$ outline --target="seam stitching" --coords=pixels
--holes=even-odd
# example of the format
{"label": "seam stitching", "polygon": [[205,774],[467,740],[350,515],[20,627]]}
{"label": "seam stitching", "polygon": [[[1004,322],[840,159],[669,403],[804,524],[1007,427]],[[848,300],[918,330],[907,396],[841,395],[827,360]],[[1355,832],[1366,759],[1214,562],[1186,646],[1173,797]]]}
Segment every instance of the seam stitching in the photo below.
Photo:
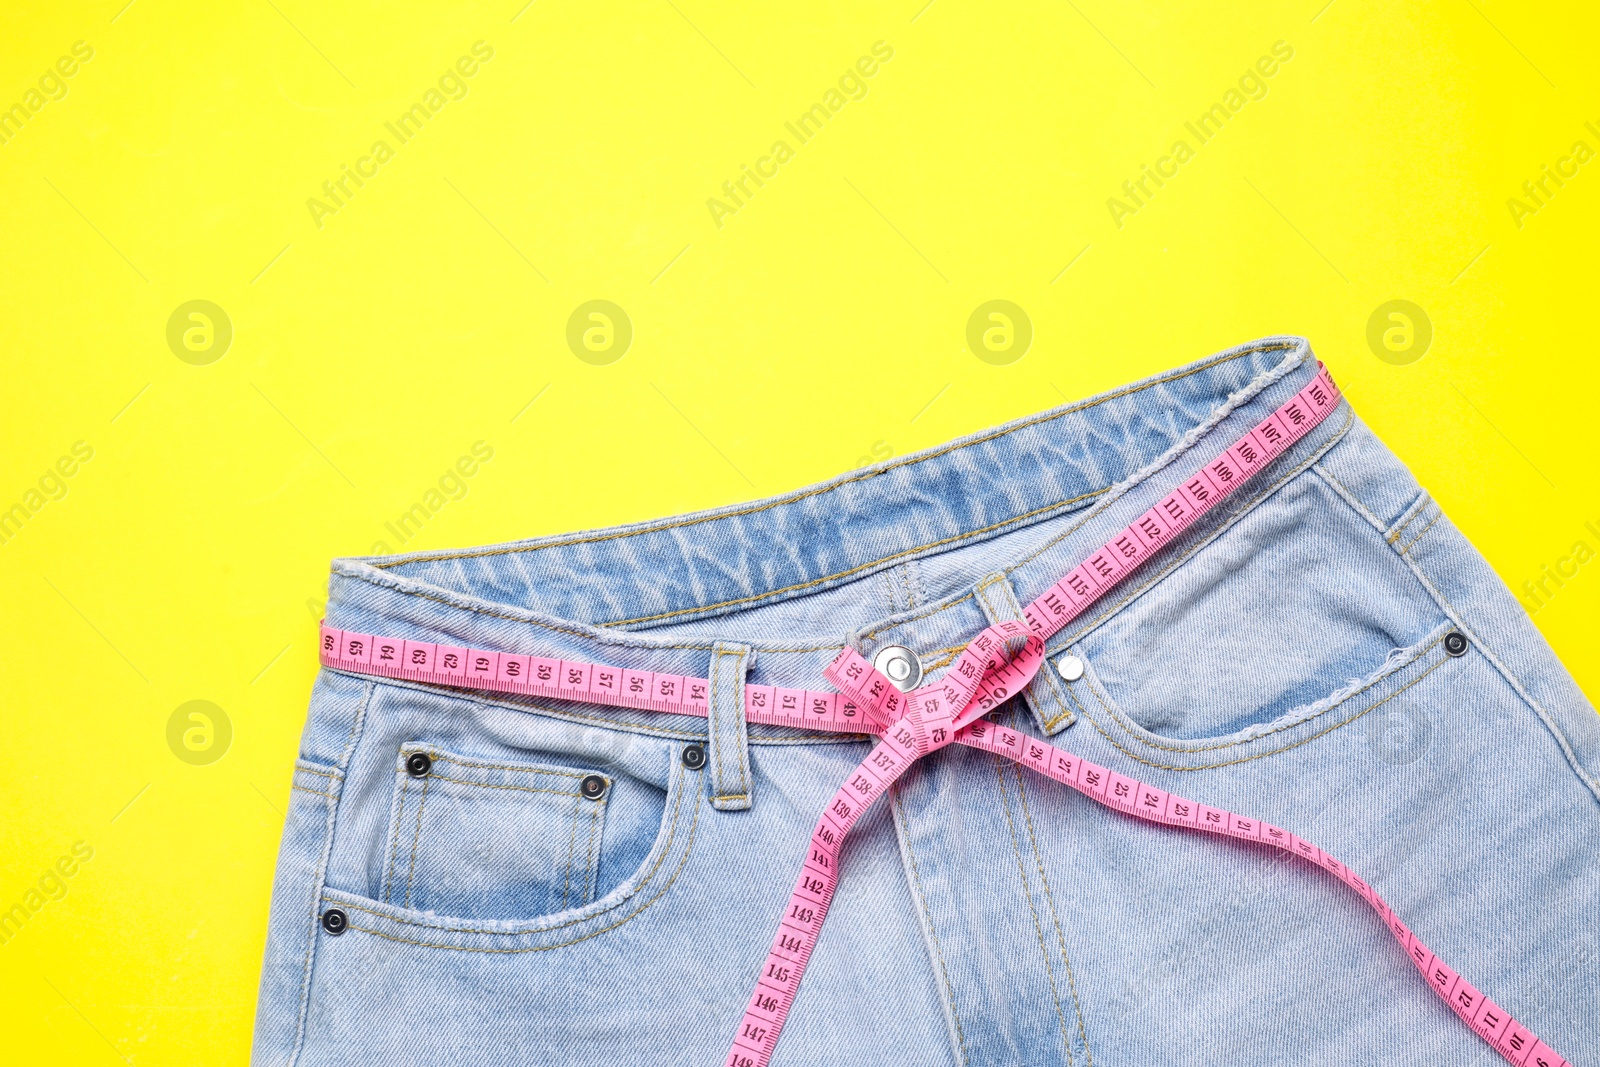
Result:
{"label": "seam stitching", "polygon": [[1590,773],[1571,746],[1570,740],[1540,703],[1535,700],[1515,674],[1477,638],[1454,605],[1424,572],[1414,557],[1403,556],[1408,566],[1444,609],[1450,618],[1473,642],[1474,647],[1485,657],[1552,735],[1572,771],[1596,799],[1600,802],[1600,783]]}
{"label": "seam stitching", "polygon": [[392,821],[388,834],[388,850],[389,860],[383,883],[381,900],[386,903],[392,903],[391,896],[394,872],[400,845],[400,829],[405,819],[406,805],[406,796],[410,786],[409,776],[399,776],[398,781],[399,789],[395,801],[395,810],[391,817]]}
{"label": "seam stitching", "polygon": [[[1158,763],[1135,754],[1110,735],[1092,715],[1085,716],[1100,734],[1115,747],[1131,758],[1139,762],[1159,769],[1185,772],[1216,769],[1278,755],[1316,740],[1333,731],[1348,726],[1375,709],[1398,697],[1449,661],[1441,658],[1418,676],[1394,692],[1345,719],[1309,736],[1280,748],[1218,763],[1189,766],[1174,765]],[[1105,708],[1104,702],[1096,692],[1096,698],[1109,715],[1116,715],[1109,708]]]}
{"label": "seam stitching", "polygon": [[1409,553],[1414,546],[1429,532],[1442,516],[1442,512],[1439,512],[1402,548],[1398,550],[1403,555]]}
{"label": "seam stitching", "polygon": [[[1151,748],[1178,753],[1210,752],[1250,745],[1259,740],[1321,719],[1342,707],[1349,701],[1358,697],[1421,661],[1443,641],[1443,634],[1424,646],[1414,649],[1415,655],[1386,672],[1380,670],[1364,685],[1346,695],[1344,699],[1312,715],[1284,723],[1241,740],[1194,746],[1168,745],[1136,735],[1134,739]],[[1091,690],[1104,709],[1126,730],[1130,725],[1126,715],[1108,703],[1097,687],[1091,686]]]}
{"label": "seam stitching", "polygon": [[581,793],[562,790],[546,789],[532,787],[511,785],[502,785],[465,779],[456,778],[441,774],[430,773],[426,777],[425,782],[434,780],[464,785],[475,788],[483,788],[516,791],[570,797],[582,797]]}
{"label": "seam stitching", "polygon": [[1087,1059],[1088,1067],[1093,1067],[1093,1056],[1087,1040],[1086,1028],[1074,976],[1052,890],[1049,884],[1031,817],[1031,810],[1026,797],[1025,780],[1020,765],[1013,765],[1017,767],[1017,782],[1020,801],[1044,893],[1045,899],[1050,911],[1067,976],[1077,1019],[1080,1039]]}
{"label": "seam stitching", "polygon": [[1431,496],[1423,489],[1412,502],[1408,504],[1402,514],[1401,518],[1396,520],[1397,524],[1389,533],[1386,538],[1391,545],[1395,543],[1431,502]]}
{"label": "seam stitching", "polygon": [[489,762],[459,757],[451,753],[431,746],[403,746],[401,751],[423,751],[436,761],[456,766],[510,771],[528,774],[568,777],[579,779],[586,777],[588,773],[532,764],[517,764]]}
{"label": "seam stitching", "polygon": [[[1006,760],[995,755],[994,764],[1000,786],[999,790],[1025,898],[1028,903],[1057,1016],[1064,1048],[1067,1053],[1069,1066],[1074,1062],[1071,1046],[1071,1039],[1061,1002],[1052,964],[1050,959],[1038,913],[1028,881],[1020,844],[1018,839],[1005,779]],[[1017,774],[1020,781],[1020,766]]]}
{"label": "seam stitching", "polygon": [[563,911],[569,906],[571,890],[571,883],[576,845],[576,834],[580,819],[580,812],[577,805],[573,805],[571,812],[567,853],[563,895],[561,907]]}
{"label": "seam stitching", "polygon": [[405,907],[410,907],[416,866],[416,860],[426,799],[429,790],[430,778],[424,778],[419,795],[416,815],[415,830],[412,844],[404,902]]}
{"label": "seam stitching", "polygon": [[1329,483],[1337,495],[1341,496],[1349,506],[1365,519],[1381,535],[1386,535],[1385,527],[1382,521],[1366,507],[1356,494],[1337,477],[1320,459],[1313,467],[1313,471]]}
{"label": "seam stitching", "polygon": [[590,838],[583,885],[581,889],[581,905],[592,903],[595,893],[598,874],[598,845],[601,835],[603,808],[606,802],[602,801],[601,805],[596,805],[590,822]]}
{"label": "seam stitching", "polygon": [[939,974],[944,988],[945,1000],[956,1030],[960,1063],[964,1065],[969,1062],[964,1033],[944,956],[931,913],[928,907],[911,839],[911,829],[896,791],[891,789],[889,795],[891,804],[905,827],[905,832],[901,837],[906,855],[909,860],[915,888],[914,896],[922,913],[937,958]]}
{"label": "seam stitching", "polygon": [[[423,922],[391,915],[350,902],[337,902],[340,907],[364,912],[393,923],[444,932],[501,937],[525,937],[531,934],[539,934],[580,924],[598,916],[573,919],[556,925],[535,930],[507,931],[476,929],[469,927],[447,925],[448,919],[438,923]],[[677,795],[666,839],[648,872],[643,877],[634,893],[624,898],[607,910],[616,910],[645,890],[667,859],[674,851],[673,846],[681,825],[684,771],[680,760],[675,779]],[[700,802],[700,792],[696,788],[696,813]]]}
{"label": "seam stitching", "polygon": [[[714,651],[709,682],[711,706],[708,734],[716,751],[717,769],[716,773],[717,801],[749,800],[750,794],[750,777],[748,767],[747,736],[743,726],[743,709],[721,709],[727,697],[728,681],[725,676],[730,669],[738,679],[738,691],[742,698],[744,687],[744,664],[747,648],[734,652],[724,651],[720,646]],[[737,746],[739,758],[739,775],[737,786],[744,791],[736,794],[725,793],[726,784],[722,772],[722,750],[725,744],[731,742]],[[739,716],[734,722],[726,721],[729,715]],[[734,664],[725,664],[726,659],[734,659]],[[730,732],[735,736],[730,739],[725,736]],[[716,714],[720,708],[723,714]]]}
{"label": "seam stitching", "polygon": [[[671,877],[657,893],[631,913],[613,924],[558,944],[501,948],[449,945],[414,940],[351,924],[349,928],[393,941],[441,950],[501,954],[511,954],[552,950],[581,942],[618,928],[636,917],[662,897],[675,883],[685,868],[692,852],[700,808],[699,791],[696,790],[696,801],[688,838],[684,845],[681,858]],[[479,934],[493,934],[501,932],[432,927],[457,932]],[[392,922],[428,928],[422,924],[412,923],[390,916],[380,916]],[[350,904],[340,905],[375,915],[379,913]],[[506,936],[519,936],[506,931]],[[664,851],[661,861],[667,856]]]}
{"label": "seam stitching", "polygon": [[[306,951],[303,962],[294,1036],[285,1067],[294,1067],[304,1049],[315,949],[319,942],[321,896],[326,884],[326,874],[331,855],[334,832],[337,824],[338,800],[324,802],[323,842],[313,874],[310,911],[306,933]],[[361,684],[361,695],[354,714],[351,729],[337,765],[341,775],[352,757],[357,738],[363,728],[367,711],[375,690],[371,679],[357,679]]]}
{"label": "seam stitching", "polygon": [[[659,621],[680,616],[713,612],[724,608],[744,606],[847,578],[898,560],[909,561],[934,549],[942,549],[973,538],[992,533],[1007,526],[1028,522],[1047,512],[1067,507],[1105,494],[1112,487],[1106,487],[1095,491],[1045,505],[998,522],[900,551],[829,575],[756,594],[707,605],[644,616],[612,621],[607,625],[619,627]],[[914,599],[911,589],[906,585],[906,597]],[[905,567],[901,562],[896,569]]]}

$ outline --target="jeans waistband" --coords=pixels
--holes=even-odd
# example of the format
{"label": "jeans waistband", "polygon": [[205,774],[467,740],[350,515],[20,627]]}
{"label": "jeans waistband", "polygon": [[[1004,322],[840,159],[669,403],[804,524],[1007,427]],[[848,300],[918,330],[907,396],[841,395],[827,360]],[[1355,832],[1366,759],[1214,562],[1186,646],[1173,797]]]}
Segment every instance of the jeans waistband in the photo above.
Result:
{"label": "jeans waistband", "polygon": [[[1061,577],[1085,555],[1311,380],[1318,366],[1306,340],[1271,336],[1121,388],[772,498],[654,521],[467,549],[339,559],[333,563],[326,621],[342,629],[706,677],[711,650],[720,640],[751,646],[750,681],[822,689],[822,667],[848,642],[866,652],[887,643],[906,644],[934,671],[988,622],[982,588],[1001,574],[1023,604]],[[1273,465],[1279,470],[1321,447],[1348,420],[1336,414]],[[650,714],[618,710],[607,717],[643,723]]]}

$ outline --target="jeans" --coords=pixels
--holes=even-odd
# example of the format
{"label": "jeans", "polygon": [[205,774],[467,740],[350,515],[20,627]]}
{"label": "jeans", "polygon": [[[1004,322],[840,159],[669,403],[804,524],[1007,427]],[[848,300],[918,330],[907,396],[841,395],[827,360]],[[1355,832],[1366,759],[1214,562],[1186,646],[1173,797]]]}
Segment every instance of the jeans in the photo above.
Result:
{"label": "jeans", "polygon": [[[254,1049],[255,1064],[721,1064],[823,806],[869,748],[867,739],[746,723],[744,683],[823,689],[822,669],[846,642],[867,655],[902,645],[931,678],[985,625],[1009,618],[1228,443],[1305,385],[1318,365],[1302,338],[1258,340],[1146,381],[764,501],[641,524],[481,548],[335,561],[326,621],[346,630],[682,674],[711,682],[707,720],[441,688],[323,669],[311,695],[272,898]],[[1336,413],[1047,644],[1051,663],[993,718],[1148,783],[1289,828],[1343,858],[1451,965],[1575,1063],[1600,1061],[1600,721],[1510,592],[1344,401]],[[1373,912],[1324,872],[1271,850],[1137,822],[989,754],[953,746],[920,761],[862,821],[844,848],[839,891],[774,1058],[774,1064],[1092,1065],[1499,1062],[1423,983]],[[1462,656],[1444,649],[1451,630],[1470,639]],[[335,933],[319,920],[331,908],[349,917]]]}

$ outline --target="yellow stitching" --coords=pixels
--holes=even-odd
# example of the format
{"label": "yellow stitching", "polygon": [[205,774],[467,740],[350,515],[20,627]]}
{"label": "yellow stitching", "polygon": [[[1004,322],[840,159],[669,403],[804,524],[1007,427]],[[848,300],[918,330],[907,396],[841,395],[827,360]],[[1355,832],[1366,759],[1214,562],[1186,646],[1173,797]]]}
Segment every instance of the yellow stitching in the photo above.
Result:
{"label": "yellow stitching", "polygon": [[626,626],[647,622],[652,622],[687,614],[695,614],[759,601],[834,581],[904,558],[917,556],[931,549],[936,549],[992,532],[1002,527],[1024,522],[1044,513],[1104,494],[1110,486],[1066,500],[1051,503],[998,522],[907,549],[822,577],[760,593],[716,603],[640,617],[616,620],[607,625]]}
{"label": "yellow stitching", "polygon": [[1419,683],[1448,660],[1441,659],[1427,670],[1400,689],[1343,721],[1336,723],[1317,733],[1278,749],[1223,762],[1190,767],[1157,763],[1137,755],[1112,738],[1091,714],[1084,716],[1107,741],[1134,760],[1159,769],[1178,771],[1192,771],[1216,769],[1277,755],[1301,746],[1354,722],[1368,713],[1400,695],[1413,686]]}
{"label": "yellow stitching", "polygon": [[336,795],[319,791],[296,785],[291,785],[291,791],[298,791],[328,798],[329,799],[337,799]]}
{"label": "yellow stitching", "polygon": [[[1029,905],[1057,1013],[1064,1046],[1067,1051],[1069,1065],[1073,1060],[1070,1045],[1070,1036],[1060,1001],[1059,993],[1032,893],[1028,885],[1025,867],[1005,785],[1005,765],[1010,762],[996,755],[995,767],[1000,785],[1000,793],[1004,813],[1007,820],[1024,892]],[[1021,776],[1019,767],[1018,773],[1019,781]]]}
{"label": "yellow stitching", "polygon": [[424,778],[419,798],[413,844],[411,850],[404,906],[409,908],[410,904],[415,873],[416,859],[426,797],[431,780],[431,776]]}
{"label": "yellow stitching", "polygon": [[[544,774],[576,778],[580,779],[587,776],[587,772],[579,772],[533,764],[517,764],[486,762],[459,757],[445,751],[428,746],[417,746],[410,751],[425,751],[437,761],[465,767],[505,770],[529,774]],[[402,753],[408,749],[402,748]]]}
{"label": "yellow stitching", "polygon": [[296,771],[319,775],[325,777],[336,779],[343,779],[343,774],[328,770],[320,769],[316,767],[308,765],[303,765],[300,761],[296,761]]}
{"label": "yellow stitching", "polygon": [[586,864],[582,905],[592,903],[596,889],[598,866],[597,846],[599,841],[603,810],[606,802],[602,800],[601,804],[597,804],[591,821],[589,846]]}
{"label": "yellow stitching", "polygon": [[1075,979],[1068,954],[1060,921],[1053,900],[1053,893],[1048,881],[1031,818],[1031,811],[1026,797],[1024,776],[1020,765],[1014,764],[1017,768],[1017,787],[1040,878],[1044,888],[1044,896],[1050,909],[1064,964],[1066,968],[1078,1023],[1080,1036],[1088,1061],[1088,1067],[1093,1067],[1092,1051],[1087,1041],[1086,1029],[1076,988]]}
{"label": "yellow stitching", "polygon": [[[720,791],[723,783],[722,766],[722,747],[720,721],[715,715],[716,706],[714,705],[708,709],[708,740],[713,748],[716,761],[716,768],[715,772],[717,792],[715,799],[719,800],[724,799]],[[711,691],[710,696],[711,701],[717,701],[718,680],[716,660],[720,657],[720,653],[714,651],[710,682]]]}
{"label": "yellow stitching", "polygon": [[[302,966],[300,994],[298,1000],[297,1024],[294,1044],[291,1053],[291,1060],[298,1058],[304,1037],[305,1014],[309,992],[310,969],[314,950],[320,939],[317,935],[317,923],[320,910],[320,900],[314,896],[310,913],[311,922],[307,940],[307,947]],[[334,813],[331,806],[325,806],[323,846],[319,852],[314,878],[325,883],[326,858]],[[363,703],[370,697],[370,687],[366,687]],[[354,728],[350,737],[354,738]]]}
{"label": "yellow stitching", "polygon": [[1413,510],[1405,518],[1403,522],[1387,535],[1386,539],[1392,546],[1406,530],[1426,508],[1429,499],[1425,496],[1419,496],[1412,506]]}
{"label": "yellow stitching", "polygon": [[[1260,739],[1316,720],[1329,714],[1356,697],[1382,683],[1421,660],[1443,640],[1442,635],[1418,651],[1409,660],[1386,673],[1380,672],[1364,685],[1348,694],[1339,701],[1320,712],[1302,719],[1293,719],[1273,728],[1261,731],[1244,740],[1220,742],[1215,744],[1191,746],[1167,745],[1135,735],[1137,740],[1149,747],[1179,753],[1213,751],[1251,744]],[[1089,686],[1090,690],[1107,713],[1125,728],[1137,723],[1130,723],[1129,717],[1107,704],[1097,687]]]}
{"label": "yellow stitching", "polygon": [[439,553],[372,565],[377,569],[416,563],[486,557],[611,540],[681,528],[719,519],[740,517],[838,490],[844,486],[871,479],[899,468],[924,462],[1105,403],[1147,389],[1191,376],[1226,362],[1265,352],[1294,350],[1298,344],[1272,344],[1208,358],[1185,370],[1179,370],[1147,382],[1131,385],[984,435],[919,456],[905,458],[895,463],[814,489],[799,491],[789,496],[741,510],[721,512],[632,530],[571,538],[538,546],[503,547]]}
{"label": "yellow stitching", "polygon": [[1441,510],[1429,521],[1427,525],[1410,540],[1405,547],[1399,550],[1403,555],[1409,552],[1415,545],[1442,517],[1443,514]]}
{"label": "yellow stitching", "polygon": [[[450,932],[499,936],[525,936],[577,925],[597,916],[575,918],[556,925],[535,930],[513,931],[485,930],[420,922],[395,916],[356,904],[339,901],[338,906],[346,909],[362,911],[395,923]],[[645,890],[668,856],[672,854],[674,841],[681,823],[681,804],[683,797],[684,770],[679,760],[676,777],[677,791],[671,823],[659,852],[647,873],[642,877],[636,890],[606,910],[616,910]],[[700,791],[696,788],[696,821],[700,800]],[[691,828],[691,846],[693,833]]]}
{"label": "yellow stitching", "polygon": [[[569,946],[610,931],[630,921],[663,896],[672,886],[685,868],[692,852],[698,819],[699,804],[698,789],[694,817],[679,865],[669,880],[656,894],[630,914],[610,925],[563,943],[502,949],[449,945],[402,938],[352,924],[351,928],[393,941],[425,947],[459,951],[502,954],[542,951]],[[379,915],[371,910],[346,904],[340,906]],[[506,933],[510,932],[460,930],[455,932],[470,933]],[[391,921],[403,923],[406,921],[389,917]]]}
{"label": "yellow stitching", "polygon": [[566,791],[511,785],[494,784],[490,783],[457,778],[431,772],[425,778],[424,790],[426,790],[426,782],[434,780],[465,785],[476,788],[484,788],[519,791],[568,797],[581,797],[582,793]]}
{"label": "yellow stitching", "polygon": [[[709,698],[713,702],[712,713],[722,706],[717,694],[727,688],[722,678],[727,668],[721,666],[722,658],[733,658],[739,661],[732,668],[740,678],[740,692],[743,693],[743,663],[746,653],[742,651],[736,653],[720,651],[713,651]],[[722,724],[720,718],[709,716],[708,729],[708,740],[712,740],[716,755],[717,766],[716,775],[719,790],[723,784],[722,767],[723,730],[726,724]],[[719,801],[749,799],[749,778],[745,750],[748,743],[738,744],[740,760],[740,784],[747,792],[740,794],[726,794],[718,792],[715,799]],[[742,724],[742,709],[737,713],[741,719],[733,724],[734,733],[744,733],[737,728]]]}
{"label": "yellow stitching", "polygon": [[746,790],[746,800],[751,792],[751,783],[753,779],[749,767],[748,727],[744,720],[745,711],[744,704],[744,690],[746,675],[745,661],[747,653],[741,652],[738,657],[739,661],[735,668],[738,682],[737,690],[741,705],[736,713],[740,724],[741,742],[739,748],[741,783]]}
{"label": "yellow stitching", "polygon": [[571,812],[567,863],[564,881],[564,890],[561,910],[565,910],[568,906],[570,898],[571,882],[577,827],[580,821],[580,812],[578,806],[574,805]]}
{"label": "yellow stitching", "polygon": [[[321,939],[317,935],[317,923],[321,902],[314,896],[310,914],[311,921],[307,935],[297,1003],[295,1032],[290,1054],[291,1061],[298,1058],[304,1046],[311,983],[310,979],[313,954]],[[325,886],[335,808],[329,805],[325,815],[323,831],[323,842],[318,854],[313,876],[314,882],[319,886]],[[351,756],[357,735],[374,692],[373,684],[369,680],[362,685],[361,699],[352,720],[352,726],[340,758],[344,760]]]}
{"label": "yellow stitching", "polygon": [[392,903],[391,896],[394,870],[398,855],[400,835],[406,809],[405,799],[411,783],[409,778],[400,778],[399,783],[399,790],[397,798],[397,809],[392,818],[392,823],[388,835],[389,861],[383,884],[381,900],[386,903]]}
{"label": "yellow stitching", "polygon": [[[1074,704],[1078,703],[1076,696],[1072,694],[1070,685],[1063,689],[1055,673],[1050,670],[1052,664],[1047,662],[1041,667],[1041,671],[1062,712],[1043,724],[1044,728],[1047,732],[1054,729],[1056,725],[1064,719],[1072,715],[1072,711],[1067,705],[1066,696],[1070,696]],[[1031,688],[1024,692],[1031,694]]]}
{"label": "yellow stitching", "polygon": [[1412,511],[1396,529],[1386,537],[1391,545],[1398,540],[1408,527],[1427,511],[1432,499],[1424,490],[1412,505]]}
{"label": "yellow stitching", "polygon": [[1415,510],[1397,527],[1391,533],[1387,535],[1386,539],[1391,545],[1398,541],[1404,532],[1426,508],[1427,499],[1420,496],[1415,505]]}
{"label": "yellow stitching", "polygon": [[906,826],[902,838],[916,887],[915,897],[927,923],[927,927],[938,961],[940,976],[943,980],[946,997],[956,1028],[962,1064],[969,1062],[964,1033],[944,957],[932,916],[927,904],[911,840],[911,829],[906,818],[896,790],[890,789],[888,793],[890,804]]}
{"label": "yellow stitching", "polygon": [[[1072,683],[1068,683],[1061,691],[1072,698],[1072,704],[1077,705],[1078,715],[1083,715],[1083,701],[1078,700],[1078,694]],[[1054,729],[1058,723],[1072,713],[1072,709],[1066,706],[1066,701],[1062,701],[1061,705],[1065,709],[1045,724],[1045,729]]]}
{"label": "yellow stitching", "polygon": [[969,592],[954,600],[933,605],[919,613],[907,615],[906,617],[881,625],[874,629],[861,634],[862,640],[870,640],[889,630],[908,626],[912,623],[936,616],[956,607],[975,597],[974,593]]}
{"label": "yellow stitching", "polygon": [[1355,508],[1365,517],[1376,520],[1376,516],[1368,509],[1364,501],[1347,485],[1341,480],[1324,464],[1319,461],[1314,467],[1317,472],[1342,490],[1346,498],[1346,503]]}
{"label": "yellow stitching", "polygon": [[[354,675],[362,683],[362,697],[360,703],[352,720],[352,724],[341,759],[344,760],[350,757],[360,725],[375,693],[375,687],[370,677]],[[307,997],[302,995],[300,1030],[297,1034],[297,1056],[299,1043],[303,1038],[304,1015]],[[341,761],[339,768],[342,774],[344,766]]]}

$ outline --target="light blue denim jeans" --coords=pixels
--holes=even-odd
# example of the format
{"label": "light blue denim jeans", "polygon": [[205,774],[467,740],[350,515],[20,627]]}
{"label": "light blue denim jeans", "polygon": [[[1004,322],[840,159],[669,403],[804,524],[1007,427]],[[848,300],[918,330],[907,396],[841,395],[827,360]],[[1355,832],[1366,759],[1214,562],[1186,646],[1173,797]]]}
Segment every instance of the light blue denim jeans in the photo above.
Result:
{"label": "light blue denim jeans", "polygon": [[[312,693],[274,889],[253,1055],[261,1067],[373,1064],[720,1065],[825,802],[870,747],[866,739],[747,724],[739,713],[744,682],[826,689],[821,670],[842,646],[910,648],[932,678],[988,622],[1007,618],[1313,377],[1317,362],[1301,338],[1257,341],[1147,381],[769,500],[638,525],[469,550],[341,560],[334,563],[327,622],[343,629],[711,678],[709,720],[453,690],[324,670]],[[1049,644],[1052,660],[1075,654],[1083,673],[1047,668],[996,717],[1145,782],[1286,827],[1344,858],[1449,963],[1575,1063],[1600,1064],[1600,721],[1510,593],[1410,475],[1346,405]],[[840,889],[773,1062],[782,1065],[1489,1064],[1498,1058],[1429,991],[1368,907],[1326,873],[1273,851],[1137,822],[993,756],[956,746],[923,759],[862,822],[843,852]],[[1444,649],[1452,629],[1470,638],[1463,656]],[[321,923],[331,909],[347,918],[337,934]]]}

